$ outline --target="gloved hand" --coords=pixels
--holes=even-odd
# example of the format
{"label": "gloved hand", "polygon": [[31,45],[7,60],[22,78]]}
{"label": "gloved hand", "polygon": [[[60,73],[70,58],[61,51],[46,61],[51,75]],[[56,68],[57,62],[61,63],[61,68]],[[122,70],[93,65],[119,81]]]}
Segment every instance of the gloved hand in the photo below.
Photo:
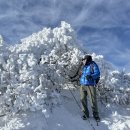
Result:
{"label": "gloved hand", "polygon": [[86,78],[88,80],[92,79],[92,76],[91,75],[87,75]]}
{"label": "gloved hand", "polygon": [[74,82],[75,80],[74,75],[73,77],[69,76],[69,80],[70,82]]}
{"label": "gloved hand", "polygon": [[69,76],[71,77],[68,78],[73,79],[74,77]]}

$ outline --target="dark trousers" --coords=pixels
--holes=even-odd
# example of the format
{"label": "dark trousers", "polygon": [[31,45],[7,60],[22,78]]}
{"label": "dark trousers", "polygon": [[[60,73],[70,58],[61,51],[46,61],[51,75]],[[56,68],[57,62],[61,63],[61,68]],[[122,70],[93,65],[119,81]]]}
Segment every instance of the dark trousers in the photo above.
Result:
{"label": "dark trousers", "polygon": [[80,89],[80,96],[82,108],[82,112],[88,116],[89,116],[89,113],[87,100],[87,96],[89,96],[90,101],[92,110],[93,112],[94,117],[95,115],[94,114],[98,115],[97,99],[96,96],[96,87],[94,86],[81,86]]}

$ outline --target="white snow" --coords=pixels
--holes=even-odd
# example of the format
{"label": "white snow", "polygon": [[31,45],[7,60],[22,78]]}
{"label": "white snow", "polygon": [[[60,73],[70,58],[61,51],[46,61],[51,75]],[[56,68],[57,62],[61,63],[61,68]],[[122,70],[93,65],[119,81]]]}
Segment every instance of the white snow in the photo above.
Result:
{"label": "white snow", "polygon": [[[19,113],[21,114],[16,114],[10,117],[9,116],[1,117],[0,120],[1,120],[0,127],[1,125],[0,130],[17,130],[15,129],[22,130],[93,130],[92,126],[93,128],[94,126],[95,130],[129,130],[130,128],[130,118],[129,113],[130,115],[130,109],[126,110],[127,109],[120,106],[118,106],[112,105],[106,108],[102,105],[100,107],[100,112],[101,122],[97,125],[95,121],[93,119],[91,114],[90,120],[91,124],[87,121],[82,120],[80,115],[80,111],[74,100],[72,96],[68,90],[63,90],[61,98],[61,104],[59,104],[59,106],[54,107],[52,111],[47,111],[49,112],[47,115],[46,110],[42,113],[41,111],[29,112],[31,111],[23,112]],[[79,102],[79,100],[78,93],[79,92],[74,90],[73,92]],[[92,124],[93,126],[90,125]]]}
{"label": "white snow", "polygon": [[79,62],[84,54],[76,45],[76,37],[74,31],[70,25],[66,22],[62,21],[60,26],[53,29],[49,28],[45,28],[39,32],[35,33],[28,37],[21,40],[21,43],[13,46],[7,46],[3,40],[0,36],[0,101],[0,130],[13,130],[17,129],[22,130],[86,130],[93,130],[95,127],[95,130],[126,130],[130,129],[130,116],[129,118],[130,111],[129,107],[130,103],[130,75],[124,72],[115,71],[111,65],[104,61],[103,56],[94,54],[93,52],[92,56],[99,66],[101,71],[101,78],[98,89],[98,98],[99,108],[101,119],[99,126],[96,126],[96,122],[92,119],[92,113],[90,118],[90,122],[82,120],[80,110],[70,92],[70,88],[71,89],[77,100],[80,105],[79,87],[77,82],[70,82],[69,76],[73,76],[77,69]]}

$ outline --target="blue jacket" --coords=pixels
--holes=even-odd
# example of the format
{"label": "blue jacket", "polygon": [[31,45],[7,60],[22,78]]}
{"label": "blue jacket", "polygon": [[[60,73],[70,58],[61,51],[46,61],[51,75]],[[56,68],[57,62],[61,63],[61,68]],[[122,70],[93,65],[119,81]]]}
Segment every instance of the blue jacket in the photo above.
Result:
{"label": "blue jacket", "polygon": [[[80,84],[84,86],[89,86],[89,85],[93,86],[97,84],[96,83],[95,79],[97,79],[100,75],[100,73],[98,65],[93,61],[87,65],[84,66],[82,70],[82,73],[80,79]],[[88,80],[87,80],[86,76],[88,75],[93,77],[92,78]],[[93,69],[93,74],[91,70],[91,69]]]}

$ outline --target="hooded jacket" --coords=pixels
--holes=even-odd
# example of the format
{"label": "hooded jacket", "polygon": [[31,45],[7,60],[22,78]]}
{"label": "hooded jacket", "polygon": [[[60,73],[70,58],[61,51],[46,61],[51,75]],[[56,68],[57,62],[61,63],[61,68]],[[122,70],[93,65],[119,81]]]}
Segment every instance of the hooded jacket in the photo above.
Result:
{"label": "hooded jacket", "polygon": [[[91,61],[91,62],[85,65],[84,66],[82,70],[82,73],[80,79],[80,84],[84,86],[90,86],[88,85],[95,86],[96,84],[96,80],[100,75],[100,71],[98,65],[93,61]],[[92,77],[88,79],[89,78],[85,78],[88,76]],[[91,70],[92,68],[90,67],[93,67],[93,73]]]}

